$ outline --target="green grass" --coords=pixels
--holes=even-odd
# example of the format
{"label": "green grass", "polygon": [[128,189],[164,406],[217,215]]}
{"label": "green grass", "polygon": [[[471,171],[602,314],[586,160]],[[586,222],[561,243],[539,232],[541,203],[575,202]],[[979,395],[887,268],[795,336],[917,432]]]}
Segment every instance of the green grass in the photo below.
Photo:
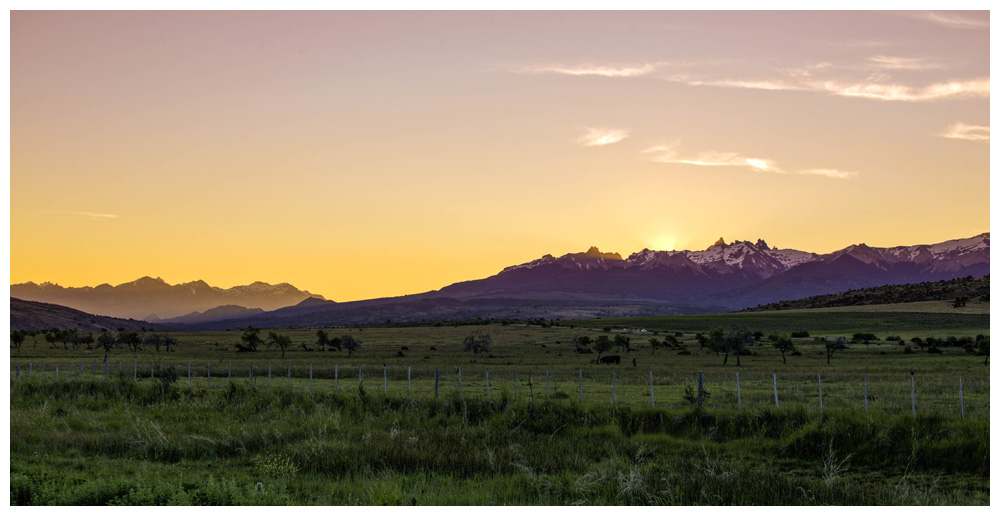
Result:
{"label": "green grass", "polygon": [[[116,351],[108,357],[108,379],[104,377],[103,355],[93,350],[66,350],[28,341],[11,356],[11,468],[11,504],[789,504],[989,504],[989,371],[981,357],[953,347],[940,354],[905,353],[906,346],[891,342],[850,345],[827,362],[823,347],[810,338],[794,340],[801,355],[782,358],[766,339],[752,346],[740,367],[699,346],[693,336],[737,318],[753,330],[786,333],[802,329],[832,337],[865,331],[904,337],[988,334],[988,324],[950,314],[805,314],[770,313],[622,320],[620,327],[649,329],[628,334],[637,350],[623,355],[622,365],[597,365],[596,354],[576,354],[571,343],[575,335],[601,336],[611,320],[565,322],[565,326],[492,325],[477,327],[326,329],[331,336],[349,333],[364,341],[358,352],[315,350],[315,329],[277,330],[292,337],[293,349],[237,353],[238,332],[179,333],[176,352]],[[477,328],[493,333],[493,350],[475,359],[461,348],[462,339]],[[684,397],[702,371],[709,396],[700,410]],[[684,349],[650,349],[648,339],[679,331]],[[917,415],[911,414],[910,373],[915,384]],[[958,377],[963,380],[964,419],[958,399]],[[864,406],[863,381],[868,383],[868,411]],[[434,368],[439,371],[438,396],[434,392]],[[774,377],[778,382],[779,406],[774,403]],[[255,383],[249,381],[249,362],[254,362]],[[819,405],[819,378],[823,388],[823,411]]]}
{"label": "green grass", "polygon": [[414,400],[368,393],[343,393],[255,388],[239,384],[216,390],[117,381],[11,386],[11,504],[654,504],[988,504],[989,468],[988,419],[869,415],[854,411],[831,411],[819,416],[798,410],[706,413],[575,403],[515,402],[508,397],[489,401],[457,398]]}

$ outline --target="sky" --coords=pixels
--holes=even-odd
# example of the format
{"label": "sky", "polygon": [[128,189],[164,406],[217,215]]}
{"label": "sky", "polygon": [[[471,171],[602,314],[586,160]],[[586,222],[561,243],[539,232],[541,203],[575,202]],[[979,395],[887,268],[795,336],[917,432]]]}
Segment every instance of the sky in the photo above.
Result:
{"label": "sky", "polygon": [[507,266],[597,246],[604,252],[703,249],[717,240],[765,240],[772,246],[824,253],[858,243],[881,247],[934,243],[989,232],[989,12],[974,12],[43,12],[13,11],[10,15],[10,282],[48,281],[70,286],[124,283],[148,275],[176,284],[200,279],[223,288],[259,281],[286,282],[337,302],[425,292],[459,281],[489,277]]}

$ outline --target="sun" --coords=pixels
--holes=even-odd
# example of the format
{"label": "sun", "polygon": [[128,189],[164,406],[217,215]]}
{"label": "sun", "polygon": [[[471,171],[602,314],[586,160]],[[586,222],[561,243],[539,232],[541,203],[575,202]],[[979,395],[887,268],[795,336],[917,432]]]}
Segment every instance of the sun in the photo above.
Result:
{"label": "sun", "polygon": [[660,234],[652,239],[650,242],[650,248],[659,251],[671,251],[676,250],[678,240],[676,236],[672,234]]}

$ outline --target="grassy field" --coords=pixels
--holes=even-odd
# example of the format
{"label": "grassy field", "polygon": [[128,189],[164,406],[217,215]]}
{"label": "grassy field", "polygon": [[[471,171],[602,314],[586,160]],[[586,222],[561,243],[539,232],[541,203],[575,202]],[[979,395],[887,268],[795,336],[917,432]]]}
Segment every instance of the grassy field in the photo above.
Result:
{"label": "grassy field", "polygon": [[[551,327],[510,325],[327,329],[331,336],[350,334],[364,341],[355,353],[315,349],[315,329],[278,330],[292,338],[292,349],[238,353],[239,332],[180,333],[176,352],[116,352],[108,357],[106,379],[103,354],[27,342],[11,353],[11,504],[163,503],[428,504],[989,504],[989,370],[981,357],[953,347],[935,355],[892,342],[850,345],[826,362],[825,350],[811,338],[795,339],[799,355],[783,358],[764,338],[739,365],[698,346],[693,334],[730,323],[734,315],[611,321],[579,321]],[[879,336],[923,337],[988,333],[988,319],[964,315],[884,313],[741,314],[735,319],[766,333],[804,330],[832,337],[880,327]],[[573,337],[623,334],[604,326],[647,329],[627,334],[635,351],[610,351],[623,357],[621,365],[596,365],[596,354],[574,353]],[[475,329],[492,332],[494,348],[476,358],[462,351],[462,339]],[[664,336],[679,331],[682,349],[652,349],[647,340]],[[700,370],[708,395],[699,409],[692,399]]]}

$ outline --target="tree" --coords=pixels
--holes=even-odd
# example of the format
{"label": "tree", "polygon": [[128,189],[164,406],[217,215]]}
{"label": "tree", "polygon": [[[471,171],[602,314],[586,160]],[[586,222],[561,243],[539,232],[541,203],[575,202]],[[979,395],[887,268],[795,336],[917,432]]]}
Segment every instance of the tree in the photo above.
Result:
{"label": "tree", "polygon": [[666,335],[663,340],[663,344],[664,346],[672,349],[680,343],[679,339],[674,335]]}
{"label": "tree", "polygon": [[695,338],[699,345],[700,349],[702,349],[707,345],[708,341],[708,339],[704,334],[700,333],[696,333]]}
{"label": "tree", "polygon": [[363,342],[352,335],[347,334],[340,337],[340,346],[344,349],[348,350],[350,357],[353,352],[359,350]]}
{"label": "tree", "polygon": [[28,334],[23,330],[16,330],[11,333],[11,341],[12,345],[11,347],[16,349],[20,347]]}
{"label": "tree", "polygon": [[650,346],[651,350],[651,354],[655,354],[655,350],[661,346],[661,342],[658,339],[654,338],[650,338],[649,341]]}
{"label": "tree", "polygon": [[729,330],[724,335],[722,341],[725,354],[723,365],[727,363],[729,354],[735,354],[737,361],[737,367],[741,366],[740,359],[740,355],[746,353],[747,348],[754,340],[753,334],[748,330],[744,328],[736,326],[731,326]]}
{"label": "tree", "polygon": [[111,333],[104,329],[101,334],[96,338],[97,343],[105,352],[105,356],[111,353],[117,341],[117,339]]}
{"label": "tree", "polygon": [[822,339],[822,341],[825,345],[827,361],[827,364],[830,364],[830,360],[834,352],[845,349],[847,348],[846,343],[846,339],[843,337],[839,337],[834,341],[829,341],[825,338]]}
{"label": "tree", "polygon": [[795,350],[794,343],[789,337],[780,336],[775,340],[773,341],[772,345],[781,352],[783,363],[787,363],[785,353],[790,352]]}
{"label": "tree", "polygon": [[720,352],[725,350],[725,344],[724,340],[725,336],[725,330],[721,327],[716,327],[709,331],[707,337],[705,337],[706,345],[710,351],[714,351],[717,355]]}
{"label": "tree", "polygon": [[490,333],[477,330],[464,338],[463,343],[463,350],[466,352],[472,352],[474,357],[474,362],[477,361],[478,355],[483,352],[488,352],[491,350],[492,342],[492,337]]}
{"label": "tree", "polygon": [[58,339],[59,341],[63,342],[65,350],[70,345],[75,351],[79,346],[79,336],[76,329],[65,329],[60,332]]}
{"label": "tree", "polygon": [[602,353],[610,351],[612,347],[612,343],[610,339],[607,335],[599,335],[594,342],[594,350],[598,352],[598,361],[600,361],[600,357]]}
{"label": "tree", "polygon": [[244,330],[244,332],[240,339],[241,343],[236,345],[239,352],[256,352],[258,345],[262,343],[262,340],[259,334],[261,330],[250,325]]}
{"label": "tree", "polygon": [[92,349],[92,345],[95,341],[95,336],[91,333],[86,333],[79,336],[79,342],[87,347],[87,349]]}
{"label": "tree", "polygon": [[988,365],[988,361],[990,352],[989,337],[984,337],[983,339],[979,339],[977,335],[977,341],[976,346],[979,355],[985,355],[984,365]]}
{"label": "tree", "polygon": [[281,358],[284,358],[286,349],[291,346],[291,339],[286,335],[279,334],[273,331],[269,331],[267,344],[269,348],[271,345],[278,347],[281,351]]}
{"label": "tree", "polygon": [[158,354],[163,343],[161,334],[153,333],[147,333],[142,338],[142,344],[144,348],[154,348]]}
{"label": "tree", "polygon": [[630,342],[630,338],[625,336],[621,334],[617,334],[614,339],[614,345],[619,351],[623,349],[627,352],[631,352]]}
{"label": "tree", "polygon": [[144,337],[140,336],[139,333],[132,331],[128,331],[120,330],[116,336],[116,341],[120,344],[124,345],[129,348],[129,351],[136,352],[143,341]]}
{"label": "tree", "polygon": [[959,296],[954,300],[953,304],[953,308],[957,308],[966,306],[967,300],[968,302],[968,297],[966,296]]}
{"label": "tree", "polygon": [[573,339],[573,343],[575,347],[575,351],[578,353],[590,353],[589,347],[592,341],[589,336],[578,336]]}
{"label": "tree", "polygon": [[323,329],[319,329],[316,333],[316,339],[317,337],[316,343],[319,347],[321,351],[325,351],[325,347],[331,342],[327,334]]}
{"label": "tree", "polygon": [[55,349],[55,344],[60,338],[60,333],[58,329],[52,329],[44,332],[44,338],[46,342],[50,344]]}

